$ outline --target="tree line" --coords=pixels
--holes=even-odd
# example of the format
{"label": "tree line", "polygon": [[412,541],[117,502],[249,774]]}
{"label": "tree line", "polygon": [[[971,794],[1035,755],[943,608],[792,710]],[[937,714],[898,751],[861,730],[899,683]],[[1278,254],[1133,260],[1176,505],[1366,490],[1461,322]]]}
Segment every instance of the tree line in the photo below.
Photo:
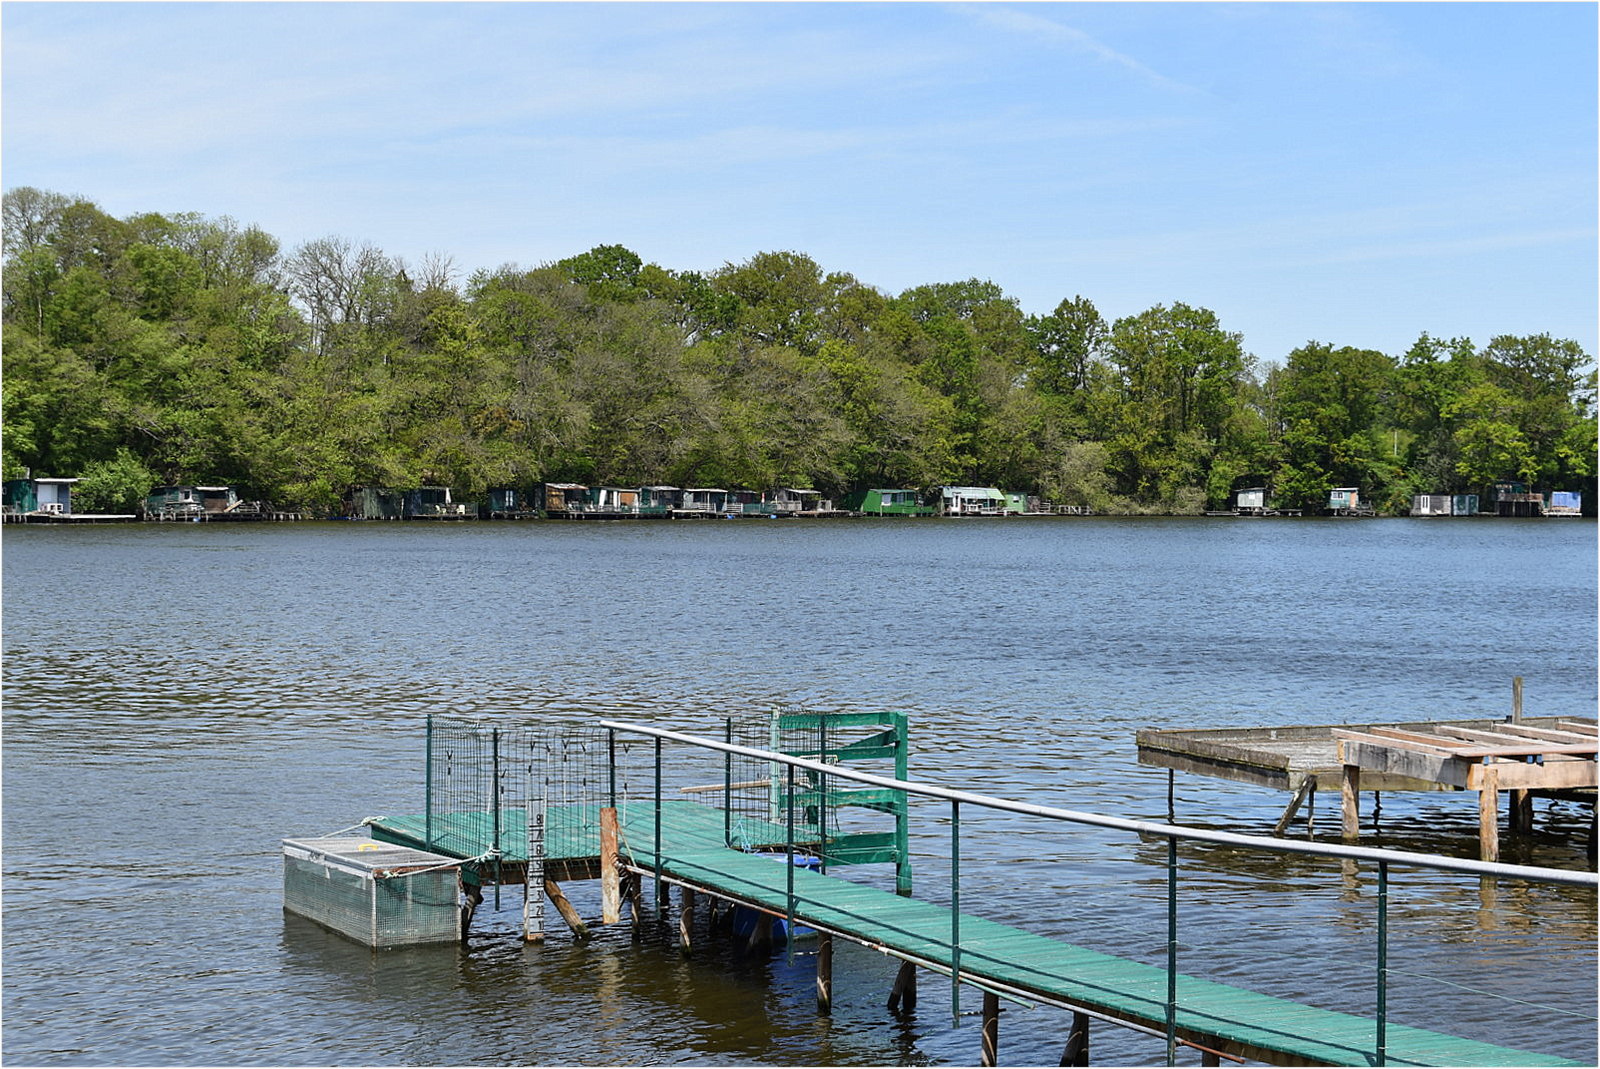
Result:
{"label": "tree line", "polygon": [[766,251],[708,273],[668,270],[614,244],[530,269],[512,264],[463,274],[446,254],[412,264],[347,238],[325,237],[286,251],[260,228],[190,213],[112,218],[88,200],[22,186],[4,193],[3,475],[76,476],[83,508],[130,509],[152,485],[220,482],[277,505],[331,510],[350,486],[450,485],[469,494],[554,480],[595,484],[813,488],[839,496],[854,488],[993,485],[1099,511],[1191,513],[1224,506],[1237,488],[1267,485],[1278,507],[1318,509],[1332,486],[1357,486],[1380,510],[1403,511],[1414,493],[1480,492],[1509,479],[1543,489],[1592,488],[1596,469],[1595,370],[1579,344],[1545,335],[1492,337],[1485,345],[1424,335],[1400,355],[1311,341],[1272,363],[1259,362],[1210,310],[1176,301],[1108,322],[1083,295],[1031,316],[991,281],[930,282],[892,296],[795,251]]}

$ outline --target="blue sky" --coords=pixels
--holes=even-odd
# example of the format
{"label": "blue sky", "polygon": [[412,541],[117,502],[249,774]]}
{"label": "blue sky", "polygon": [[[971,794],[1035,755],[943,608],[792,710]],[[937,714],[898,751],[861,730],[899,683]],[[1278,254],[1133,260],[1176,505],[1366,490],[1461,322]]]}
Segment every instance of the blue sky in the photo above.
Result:
{"label": "blue sky", "polygon": [[86,196],[112,214],[193,211],[262,226],[286,247],[336,234],[412,261],[447,252],[463,272],[513,261],[529,267],[614,242],[670,269],[710,270],[766,250],[793,249],[892,294],[917,284],[985,277],[1039,314],[1080,293],[1112,319],[1176,300],[1213,309],[1259,358],[1277,361],[1308,339],[1401,353],[1424,331],[1443,337],[1549,332],[1597,351],[1597,6],[1591,3],[1253,4],[763,4],[641,3],[632,4],[4,3],[0,182]]}

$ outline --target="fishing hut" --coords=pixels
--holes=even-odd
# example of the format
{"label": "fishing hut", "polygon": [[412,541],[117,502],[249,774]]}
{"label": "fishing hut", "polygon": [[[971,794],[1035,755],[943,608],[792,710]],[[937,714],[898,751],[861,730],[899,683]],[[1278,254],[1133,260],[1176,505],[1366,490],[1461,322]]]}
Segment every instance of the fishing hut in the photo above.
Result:
{"label": "fishing hut", "polygon": [[1135,735],[1139,762],[1169,770],[1169,814],[1171,818],[1173,773],[1180,771],[1289,792],[1292,797],[1272,833],[1283,836],[1299,811],[1305,806],[1307,836],[1313,835],[1316,793],[1338,791],[1341,836],[1352,843],[1359,835],[1360,792],[1433,791],[1477,791],[1481,859],[1498,860],[1500,793],[1508,792],[1511,830],[1523,833],[1531,829],[1533,797],[1579,799],[1594,805],[1599,738],[1594,718],[1521,716],[1521,678],[1514,681],[1513,717],[1503,720],[1488,719],[1215,729],[1143,729]]}

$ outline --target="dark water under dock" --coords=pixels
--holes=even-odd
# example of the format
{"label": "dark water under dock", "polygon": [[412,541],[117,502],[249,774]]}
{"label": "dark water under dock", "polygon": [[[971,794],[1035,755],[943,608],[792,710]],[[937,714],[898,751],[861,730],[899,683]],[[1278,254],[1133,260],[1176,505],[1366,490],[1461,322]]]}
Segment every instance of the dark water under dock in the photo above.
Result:
{"label": "dark water under dock", "polygon": [[[4,534],[4,1058],[16,1064],[649,1064],[877,1064],[975,1061],[977,1024],[950,1027],[947,988],[927,983],[916,1018],[898,1022],[883,1011],[896,963],[871,952],[839,948],[832,1018],[815,1016],[811,962],[739,958],[717,943],[682,961],[670,938],[633,947],[624,928],[600,929],[593,944],[521,945],[519,895],[484,904],[476,948],[375,954],[281,913],[279,838],[330,833],[369,815],[421,809],[423,713],[636,719],[696,731],[791,700],[823,709],[908,709],[917,777],[1065,807],[1164,820],[1167,775],[1136,762],[1135,729],[1501,716],[1509,710],[1511,677],[1524,676],[1527,714],[1592,716],[1596,705],[1594,524],[1281,521],[1257,523],[1063,518],[986,523],[881,520],[847,524],[9,527]],[[1392,1019],[1583,1060],[1595,1058],[1595,897],[1419,875],[1398,883],[1392,907]],[[1370,881],[1313,862],[1197,849],[1183,855],[1183,971],[1355,1013],[1371,1008]],[[1160,961],[1163,845],[963,816],[962,906],[1087,946]],[[1364,844],[1474,855],[1476,816],[1456,798],[1389,797]],[[1281,792],[1179,777],[1178,820],[1265,833],[1283,810]],[[1583,865],[1585,812],[1540,804],[1532,840],[1503,839],[1504,860],[1565,867]],[[1000,1062],[1055,1064],[1067,1031],[1063,1013],[1017,1008],[1006,1012]],[[919,894],[941,895],[942,814],[913,813]],[[1103,1029],[1093,1057],[1111,1064],[1160,1060],[1160,1041]],[[580,910],[598,913],[591,886],[573,886]]]}

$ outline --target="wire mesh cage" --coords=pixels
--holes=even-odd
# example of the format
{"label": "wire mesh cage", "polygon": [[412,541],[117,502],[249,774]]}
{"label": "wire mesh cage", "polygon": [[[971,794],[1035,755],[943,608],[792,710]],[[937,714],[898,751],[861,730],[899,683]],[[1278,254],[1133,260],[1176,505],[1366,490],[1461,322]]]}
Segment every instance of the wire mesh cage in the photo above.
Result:
{"label": "wire mesh cage", "polygon": [[284,909],[377,949],[453,941],[458,938],[457,862],[450,858],[362,838],[323,838],[283,841]]}

